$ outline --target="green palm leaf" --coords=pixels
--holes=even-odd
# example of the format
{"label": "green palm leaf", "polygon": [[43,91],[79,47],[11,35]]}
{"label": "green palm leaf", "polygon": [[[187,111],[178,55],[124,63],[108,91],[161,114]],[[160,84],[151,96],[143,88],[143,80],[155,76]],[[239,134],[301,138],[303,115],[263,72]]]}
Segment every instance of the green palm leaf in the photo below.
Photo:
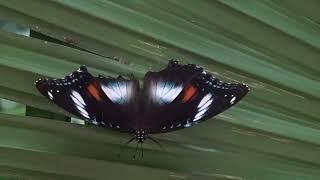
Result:
{"label": "green palm leaf", "polygon": [[237,81],[247,83],[252,90],[240,104],[207,122],[193,128],[157,136],[166,149],[164,152],[152,143],[145,143],[145,157],[137,162],[130,159],[136,145],[129,146],[127,153],[118,159],[117,155],[122,145],[130,136],[92,126],[82,126],[60,121],[34,117],[0,114],[0,177],[16,179],[139,179],[247,179],[317,179],[320,175],[320,159],[319,154],[320,136],[319,109],[320,105],[319,60],[320,32],[317,23],[320,17],[318,11],[314,10],[318,2],[286,1],[204,1],[154,1],[79,0],[75,1],[67,0],[45,1],[41,0],[25,1],[0,1],[0,16],[30,28],[35,32],[64,42],[72,47],[33,38],[25,37],[6,32],[0,32],[0,97],[59,114],[68,114],[49,102],[38,93],[33,84],[35,80],[41,77],[62,77],[77,68],[82,64],[86,64],[92,73],[114,76],[120,74],[128,75],[132,73],[141,79],[146,71],[162,69],[170,58],[179,59],[184,63],[189,62],[199,64],[226,81],[233,82]]}

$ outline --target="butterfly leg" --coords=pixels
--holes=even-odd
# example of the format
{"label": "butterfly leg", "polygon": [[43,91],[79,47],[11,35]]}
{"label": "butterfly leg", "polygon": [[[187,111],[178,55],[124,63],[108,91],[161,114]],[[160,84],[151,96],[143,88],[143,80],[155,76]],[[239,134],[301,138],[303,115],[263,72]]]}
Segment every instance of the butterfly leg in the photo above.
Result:
{"label": "butterfly leg", "polygon": [[143,143],[141,143],[141,160],[143,157],[143,151],[144,153],[143,148]]}
{"label": "butterfly leg", "polygon": [[120,159],[120,156],[124,150],[126,146],[132,142],[135,138],[136,137],[132,137],[132,138],[127,141],[127,142],[122,145],[119,153],[118,156]]}
{"label": "butterfly leg", "polygon": [[133,156],[133,160],[136,160],[136,155],[138,151],[139,147],[138,149],[139,145],[139,143],[137,143],[135,150],[135,152]]}
{"label": "butterfly leg", "polygon": [[147,137],[154,142],[156,144],[164,151],[166,151],[162,145],[156,140],[150,136]]}

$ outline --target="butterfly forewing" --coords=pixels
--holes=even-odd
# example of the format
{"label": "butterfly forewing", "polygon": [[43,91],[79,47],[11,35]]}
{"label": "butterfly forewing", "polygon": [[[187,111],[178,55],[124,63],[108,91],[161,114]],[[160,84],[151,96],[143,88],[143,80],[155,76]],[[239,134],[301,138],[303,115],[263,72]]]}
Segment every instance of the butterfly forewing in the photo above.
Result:
{"label": "butterfly forewing", "polygon": [[238,102],[248,91],[247,86],[240,84],[229,84],[221,81],[194,65],[179,65],[176,61],[171,61],[165,70],[158,72],[146,73],[144,84],[144,96],[147,97],[144,104],[149,104],[146,108],[145,116],[143,124],[144,124],[149,133],[160,133],[172,131],[183,128],[186,128],[203,121],[227,109]]}
{"label": "butterfly forewing", "polygon": [[41,79],[36,82],[36,86],[42,94],[67,111],[73,114],[84,118],[94,123],[99,123],[95,120],[101,120],[98,113],[96,111],[92,106],[97,103],[95,99],[88,93],[87,88],[90,84],[94,84],[94,78],[86,71],[85,67],[81,67],[78,71],[76,71],[62,79]]}
{"label": "butterfly forewing", "polygon": [[[129,122],[128,115],[132,112],[128,108],[132,102],[131,99],[122,100],[129,97],[128,92],[131,92],[130,97],[134,96],[138,89],[133,89],[138,86],[137,82],[118,78],[105,78],[101,76],[98,78],[93,77],[87,70],[85,66],[81,66],[80,69],[65,77],[66,78],[51,80],[50,79],[44,80],[40,80],[36,82],[36,86],[42,94],[67,111],[88,121],[94,124],[105,126],[127,132],[132,132],[132,130],[128,123]],[[113,84],[131,84],[131,86],[126,86],[125,90],[119,95],[119,89],[113,90],[108,89],[113,88]],[[114,91],[116,91],[117,96],[115,96]]]}

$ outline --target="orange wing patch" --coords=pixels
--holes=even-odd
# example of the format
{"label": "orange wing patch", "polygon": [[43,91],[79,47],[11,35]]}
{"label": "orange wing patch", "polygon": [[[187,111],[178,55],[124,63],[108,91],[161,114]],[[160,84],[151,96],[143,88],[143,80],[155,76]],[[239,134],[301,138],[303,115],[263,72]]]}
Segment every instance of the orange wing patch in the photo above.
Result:
{"label": "orange wing patch", "polygon": [[192,85],[188,86],[185,90],[184,95],[182,101],[184,103],[190,100],[197,92],[197,89],[193,86]]}
{"label": "orange wing patch", "polygon": [[101,101],[102,99],[100,95],[99,91],[97,87],[97,84],[95,83],[91,83],[93,84],[89,84],[89,86],[87,88],[89,92],[96,100]]}

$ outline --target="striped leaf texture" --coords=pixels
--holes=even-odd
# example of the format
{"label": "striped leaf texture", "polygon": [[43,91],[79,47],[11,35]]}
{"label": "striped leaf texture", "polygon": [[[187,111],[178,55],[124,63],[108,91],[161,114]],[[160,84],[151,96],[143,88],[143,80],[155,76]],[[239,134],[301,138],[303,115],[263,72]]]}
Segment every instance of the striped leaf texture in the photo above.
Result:
{"label": "striped leaf texture", "polygon": [[45,40],[18,35],[0,30],[0,97],[40,109],[62,114],[69,115],[40,95],[34,86],[34,81],[40,77],[58,78],[68,74],[84,63],[92,73],[112,76],[133,74],[141,79],[147,71],[161,69],[166,66],[168,59],[177,59],[184,63],[193,63],[204,67],[210,72],[228,82],[242,82],[248,84],[251,90],[247,96],[236,106],[204,123],[188,129],[155,136],[166,149],[163,150],[148,140],[144,145],[144,159],[132,160],[135,144],[130,145],[121,157],[117,156],[123,144],[131,136],[93,126],[83,126],[61,121],[36,117],[0,114],[0,177],[7,179],[145,179],[197,179],[248,180],[292,179],[317,180],[320,176],[320,60],[320,23],[319,1],[281,0],[242,1],[232,0],[132,0],[128,1],[108,0],[12,0],[8,1],[2,0],[0,4],[0,18],[12,21],[29,28],[33,31],[69,45],[67,46]]}

